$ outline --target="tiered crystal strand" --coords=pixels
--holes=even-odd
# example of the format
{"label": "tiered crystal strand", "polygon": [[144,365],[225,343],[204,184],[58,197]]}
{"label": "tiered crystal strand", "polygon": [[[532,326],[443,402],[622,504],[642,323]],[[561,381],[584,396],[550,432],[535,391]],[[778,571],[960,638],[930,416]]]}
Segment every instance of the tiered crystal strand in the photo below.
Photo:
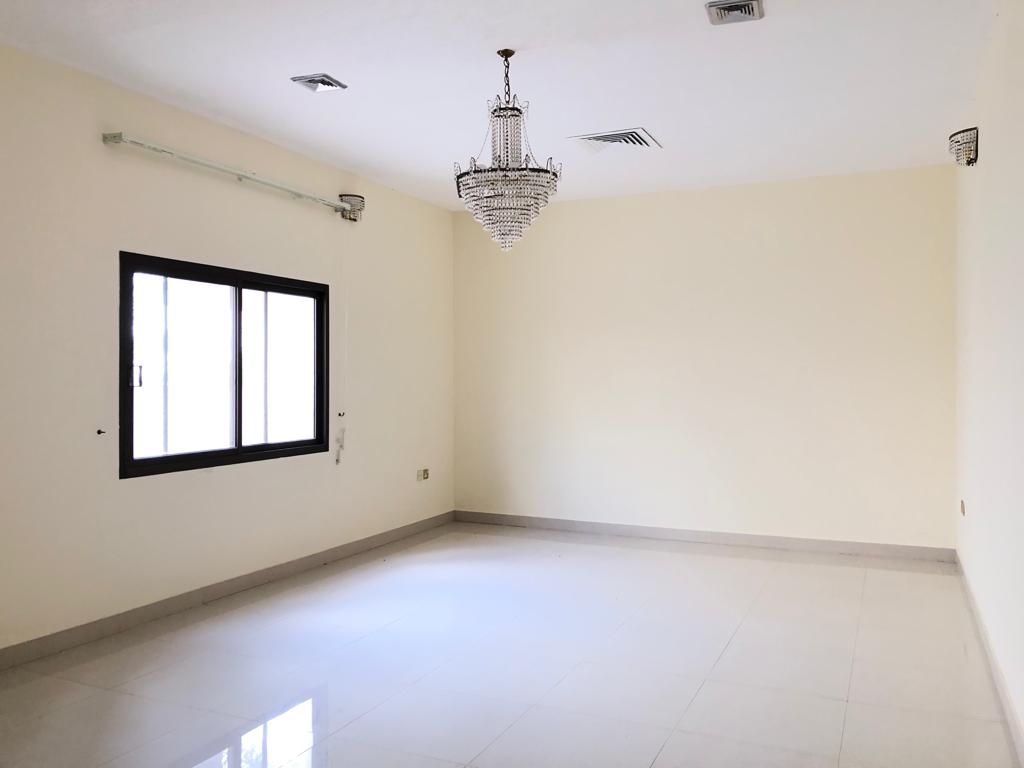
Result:
{"label": "tiered crystal strand", "polygon": [[562,166],[556,167],[550,157],[544,167],[534,165],[534,159],[529,153],[523,154],[523,124],[525,111],[514,95],[510,100],[507,96],[504,100],[498,97],[488,105],[490,113],[491,166],[478,165],[476,158],[471,158],[469,168],[464,172],[456,162],[455,174],[458,193],[467,209],[499,245],[502,250],[509,250],[523,235],[555,193]]}

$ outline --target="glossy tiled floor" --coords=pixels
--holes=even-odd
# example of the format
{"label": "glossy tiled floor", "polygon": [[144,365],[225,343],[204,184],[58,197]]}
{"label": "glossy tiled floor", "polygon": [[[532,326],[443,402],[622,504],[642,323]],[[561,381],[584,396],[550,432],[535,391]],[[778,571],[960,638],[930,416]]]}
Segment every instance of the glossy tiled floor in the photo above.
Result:
{"label": "glossy tiled floor", "polygon": [[1002,768],[1014,765],[999,708],[957,575],[949,566],[551,533],[457,524],[276,584],[255,590],[0,674],[0,767],[50,767],[417,768],[539,768],[561,766],[633,768]]}

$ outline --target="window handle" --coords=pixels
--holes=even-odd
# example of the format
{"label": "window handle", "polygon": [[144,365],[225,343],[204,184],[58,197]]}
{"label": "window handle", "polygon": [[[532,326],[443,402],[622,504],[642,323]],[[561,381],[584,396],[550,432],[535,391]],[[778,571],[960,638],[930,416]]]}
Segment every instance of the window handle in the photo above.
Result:
{"label": "window handle", "polygon": [[132,365],[130,369],[129,387],[134,388],[143,387],[142,369],[142,365]]}

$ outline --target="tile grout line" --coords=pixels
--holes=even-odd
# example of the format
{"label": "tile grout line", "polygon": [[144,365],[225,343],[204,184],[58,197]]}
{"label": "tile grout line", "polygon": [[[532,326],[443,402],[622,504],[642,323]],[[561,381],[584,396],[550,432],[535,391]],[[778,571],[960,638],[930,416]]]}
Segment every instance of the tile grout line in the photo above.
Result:
{"label": "tile grout line", "polygon": [[779,564],[775,563],[770,570],[764,581],[759,587],[755,596],[750,603],[714,662],[702,680],[700,685],[688,702],[682,713],[671,728],[668,735],[651,762],[647,768],[653,768],[663,751],[674,734],[680,732],[679,727],[690,708],[696,700],[709,680],[709,676],[722,658],[736,635],[760,599],[772,578],[779,568]]}
{"label": "tile grout line", "polygon": [[[375,711],[396,697],[412,688],[438,668],[444,662],[441,662],[438,666],[426,671],[421,675],[382,700],[365,711],[347,720],[338,727],[325,733],[319,740],[315,740],[309,751],[333,737],[338,736],[343,730],[364,717]],[[361,743],[368,744],[368,742],[361,742],[357,739],[349,737],[349,740]]]}
{"label": "tile grout line", "polygon": [[780,563],[775,563],[751,602],[747,607],[742,616],[715,661],[709,669],[705,679],[710,679],[710,677],[730,646],[735,637],[758,603],[778,570],[780,569]]}
{"label": "tile grout line", "polygon": [[[324,735],[320,742],[321,743],[334,736],[339,734],[343,730],[364,717],[375,711],[398,696],[410,690],[421,682],[430,675],[439,669],[455,655],[451,656],[447,656],[438,661],[437,665],[426,670],[420,675],[403,686],[387,697],[365,711],[351,718],[337,728]],[[355,742],[359,739],[351,739]]]}
{"label": "tile grout line", "polygon": [[[439,761],[460,768],[467,768],[469,764],[418,752],[396,748],[390,745],[386,746],[374,742],[352,737],[339,737],[340,741],[346,742],[406,757],[417,757],[432,761]],[[314,751],[327,740],[326,739],[316,742],[309,748],[290,758],[288,763],[274,765],[267,768],[289,768],[297,759],[309,754],[311,758],[315,756]]]}
{"label": "tile grout line", "polygon": [[[120,690],[89,683],[84,683],[54,675],[37,673],[30,670],[25,670],[38,678],[56,680],[91,689],[89,694],[81,698],[42,712],[27,719],[26,722],[39,721],[92,699],[102,693],[107,693],[136,699],[154,704],[170,706],[204,715],[213,715],[253,723],[258,721],[247,716],[219,711],[192,704],[185,704],[144,694]],[[114,761],[138,749],[177,731],[176,727],[142,744],[136,746],[105,761],[101,766]],[[149,673],[132,678],[137,679]]]}
{"label": "tile grout line", "polygon": [[[59,673],[32,673],[44,677],[54,679],[100,690],[128,695],[137,695],[148,700],[175,703],[166,700],[122,690],[123,687],[150,675],[165,671],[176,665],[186,663],[205,654],[221,654],[245,661],[271,661],[271,657],[262,657],[257,654],[251,655],[214,645],[208,646],[197,646],[190,652],[178,658],[121,681],[111,687],[90,683],[63,676]],[[404,618],[400,617],[364,634],[343,643],[338,647],[343,648],[359,641],[380,630],[386,629]],[[164,638],[161,636],[140,644],[143,645]],[[235,717],[239,716],[208,710],[212,713]],[[282,619],[272,624],[282,623],[288,619]],[[281,659],[272,659],[280,663]],[[87,664],[92,662],[82,662]]]}
{"label": "tile grout line", "polygon": [[[544,697],[560,685],[565,678],[587,662],[586,656],[573,665],[535,701],[531,701],[524,711],[497,735],[485,744],[482,749],[463,765],[469,766],[530,712],[539,706]],[[356,721],[367,716],[399,694],[407,691],[430,675],[439,669],[456,654],[443,658],[440,663],[426,672],[407,686],[396,692],[366,712],[355,717],[332,732],[330,736],[336,735]],[[612,635],[624,626],[631,616],[639,612],[642,606],[636,608],[628,615],[623,617],[615,626]],[[533,556],[540,560],[545,559],[546,555],[541,554]],[[525,610],[520,610],[516,615],[521,616]]]}
{"label": "tile grout line", "polygon": [[[560,684],[571,672],[584,663],[582,659],[568,669],[541,697],[529,704],[526,709],[482,749],[463,765],[469,766],[529,712],[537,706],[544,697]],[[365,712],[353,718],[331,733],[327,738],[336,735],[353,723],[369,714],[400,694],[409,690],[431,674],[439,669],[457,654],[447,657],[403,688]],[[525,609],[514,615],[518,617],[524,615]],[[544,555],[534,555],[538,560],[542,560]],[[622,619],[616,629],[624,623],[626,619]]]}
{"label": "tile grout line", "polygon": [[[544,698],[559,686],[570,674],[589,661],[589,657],[585,656],[574,664],[554,683],[540,696],[525,709],[517,718],[498,734],[482,749],[464,764],[468,768],[506,733],[518,723],[530,712],[540,705]],[[645,601],[619,620],[609,635],[614,635],[632,618],[640,613],[647,604]]]}
{"label": "tile grout line", "polygon": [[[252,659],[257,657],[248,657],[218,648],[205,648],[172,663],[139,675],[130,680],[118,684],[117,688],[108,688],[45,675],[38,675],[42,677],[50,677],[92,688],[97,692],[106,692],[135,698],[153,703],[173,706],[191,710],[201,714],[214,715],[244,721],[248,723],[255,723],[260,721],[250,717],[178,702],[145,694],[121,690],[119,687],[132,681],[163,670],[175,664],[187,661],[202,653],[207,653],[211,650],[233,656],[239,656],[243,658]],[[349,725],[378,708],[400,694],[410,689],[442,665],[447,659],[438,662],[437,667],[433,667],[366,711],[352,718],[337,728],[329,731],[313,744],[309,751],[338,733]],[[115,761],[134,751],[169,735],[179,729],[175,728],[145,743],[114,757],[99,767]],[[348,645],[399,622],[408,617],[402,616],[343,645]]]}
{"label": "tile grout line", "polygon": [[[102,685],[95,683],[86,683],[68,676],[63,676],[61,672],[42,674],[46,677],[111,692],[124,693],[128,692],[119,690],[123,686],[152,674],[163,671],[178,664],[190,660],[201,653],[205,653],[215,649],[202,648],[145,671],[125,679],[112,686]],[[90,660],[74,666],[69,669],[91,663]],[[156,640],[151,640],[139,645],[143,645]],[[120,650],[113,653],[120,653]],[[67,669],[62,671],[66,673]]]}
{"label": "tile grout line", "polygon": [[465,766],[470,766],[485,752],[492,746],[506,733],[518,723],[531,711],[541,704],[544,698],[562,683],[570,674],[581,666],[586,663],[586,659],[581,659],[573,665],[554,683],[539,697],[528,705],[524,711],[499,733],[466,763]]}
{"label": "tile grout line", "polygon": [[[250,718],[237,716],[193,706],[168,702],[137,694],[122,693],[126,696],[159,704],[170,705],[205,715],[215,715],[243,721],[248,726],[258,722]],[[139,750],[176,733],[185,726],[179,725],[169,729],[150,739],[115,755],[108,760],[96,764],[95,768],[102,768]]]}
{"label": "tile grout line", "polygon": [[648,768],[652,768],[657,762],[672,736],[679,732],[679,726],[689,709],[697,698],[702,690],[707,681],[706,676],[687,703],[682,713],[670,729],[666,738],[650,763]]}
{"label": "tile grout line", "polygon": [[850,670],[844,707],[844,711],[839,750],[836,760],[837,768],[841,763],[843,750],[845,741],[845,737],[850,695],[852,688],[852,681],[863,613],[863,609],[866,591],[866,582],[869,569],[865,568],[863,573],[860,599],[858,608],[857,627],[855,633],[855,640],[850,663]]}

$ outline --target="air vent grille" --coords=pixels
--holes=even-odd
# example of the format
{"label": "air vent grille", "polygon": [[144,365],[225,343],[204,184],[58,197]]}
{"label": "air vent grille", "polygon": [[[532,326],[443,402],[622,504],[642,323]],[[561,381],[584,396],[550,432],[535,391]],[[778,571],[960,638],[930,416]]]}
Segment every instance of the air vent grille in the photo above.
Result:
{"label": "air vent grille", "polygon": [[346,89],[348,86],[335,78],[325,73],[318,73],[309,75],[292,77],[291,80],[314,92],[336,91],[337,90]]}
{"label": "air vent grille", "polygon": [[757,20],[764,17],[763,0],[712,0],[705,5],[711,24],[718,25]]}
{"label": "air vent grille", "polygon": [[644,128],[633,128],[614,131],[569,137],[600,146],[611,144],[619,144],[644,148],[661,148],[661,144]]}

